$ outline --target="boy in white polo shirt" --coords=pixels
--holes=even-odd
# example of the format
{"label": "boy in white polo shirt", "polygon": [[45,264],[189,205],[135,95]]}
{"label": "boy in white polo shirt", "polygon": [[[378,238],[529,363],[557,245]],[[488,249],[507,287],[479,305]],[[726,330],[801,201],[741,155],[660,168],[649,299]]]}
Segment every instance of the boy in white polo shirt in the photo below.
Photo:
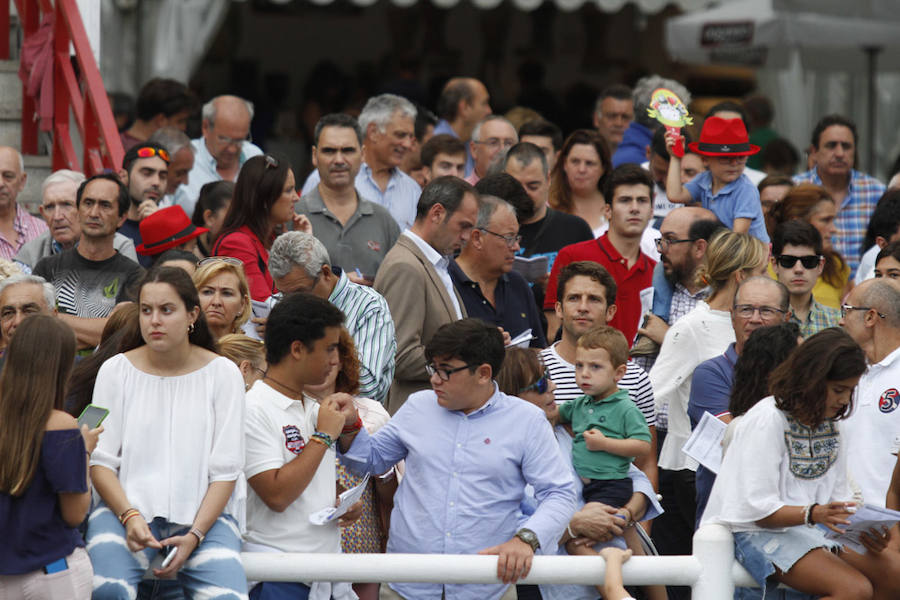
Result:
{"label": "boy in white polo shirt", "polygon": [[[333,367],[339,363],[338,348],[339,333],[344,317],[341,311],[326,301],[310,294],[291,294],[277,304],[269,315],[265,338],[268,367],[264,377],[247,392],[245,473],[249,486],[245,550],[260,552],[306,552],[339,553],[341,549],[337,522],[319,526],[310,524],[309,515],[334,504],[336,497],[335,451],[333,445],[345,427],[345,419],[332,395],[320,403],[304,393],[304,386],[322,384]],[[337,600],[356,599],[349,584],[317,584],[261,582],[250,591],[250,600],[279,600],[283,598],[333,597]]]}

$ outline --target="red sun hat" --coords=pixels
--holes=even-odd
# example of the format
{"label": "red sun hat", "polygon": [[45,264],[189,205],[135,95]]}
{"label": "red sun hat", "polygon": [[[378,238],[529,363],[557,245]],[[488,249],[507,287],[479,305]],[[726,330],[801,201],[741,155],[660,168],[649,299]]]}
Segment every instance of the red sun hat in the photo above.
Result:
{"label": "red sun hat", "polygon": [[738,118],[728,119],[712,116],[705,120],[701,133],[699,142],[693,142],[687,145],[691,151],[697,154],[705,156],[749,156],[759,152],[761,147],[749,143],[749,138],[743,121]]}
{"label": "red sun hat", "polygon": [[156,255],[182,244],[209,231],[207,228],[194,226],[182,207],[175,205],[158,210],[141,221],[139,227],[142,243],[136,247],[137,254],[148,256]]}

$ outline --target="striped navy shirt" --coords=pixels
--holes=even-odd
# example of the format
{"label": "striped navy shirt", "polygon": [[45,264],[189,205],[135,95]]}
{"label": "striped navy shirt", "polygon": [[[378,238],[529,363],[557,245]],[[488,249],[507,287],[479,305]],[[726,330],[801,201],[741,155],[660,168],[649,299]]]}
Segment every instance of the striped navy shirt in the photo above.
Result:
{"label": "striped navy shirt", "polygon": [[350,282],[345,273],[341,272],[339,280],[328,299],[335,306],[345,314],[344,324],[354,341],[360,364],[360,386],[359,395],[384,403],[391,385],[395,368],[395,356],[397,348],[394,324],[386,300],[373,288]]}
{"label": "striped navy shirt", "polygon": [[[583,391],[579,388],[576,382],[574,365],[563,359],[557,352],[555,344],[539,352],[552,381],[557,386],[554,393],[557,404],[585,395]],[[641,411],[646,421],[648,426],[655,426],[656,421],[654,397],[651,383],[647,373],[632,360],[628,360],[626,373],[618,383],[619,388],[627,390],[631,399]]]}

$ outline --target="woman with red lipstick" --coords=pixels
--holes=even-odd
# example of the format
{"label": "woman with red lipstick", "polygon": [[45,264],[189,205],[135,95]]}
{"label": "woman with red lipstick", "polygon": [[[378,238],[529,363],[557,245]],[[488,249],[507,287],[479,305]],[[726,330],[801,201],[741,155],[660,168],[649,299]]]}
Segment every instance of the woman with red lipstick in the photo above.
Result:
{"label": "woman with red lipstick", "polygon": [[176,578],[189,598],[213,586],[245,598],[248,591],[239,556],[241,546],[236,517],[242,516],[245,486],[236,486],[243,469],[244,384],[238,368],[228,359],[215,354],[213,340],[201,311],[198,294],[188,274],[180,268],[162,266],[149,271],[138,289],[139,324],[143,345],[105,361],[97,375],[92,402],[109,410],[104,432],[91,459],[91,479],[102,501],[89,518],[87,537],[90,558],[95,567],[94,598],[133,597],[147,567],[161,553],[175,556],[166,566],[152,569],[157,578]]}

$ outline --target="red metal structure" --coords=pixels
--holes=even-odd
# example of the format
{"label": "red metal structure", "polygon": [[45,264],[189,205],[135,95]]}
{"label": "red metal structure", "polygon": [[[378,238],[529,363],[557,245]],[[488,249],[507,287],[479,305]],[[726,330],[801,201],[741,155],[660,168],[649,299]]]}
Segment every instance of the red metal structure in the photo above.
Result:
{"label": "red metal structure", "polygon": [[[121,167],[124,152],[94,54],[91,49],[81,16],[75,0],[14,0],[26,43],[36,35],[44,23],[52,24],[52,170],[65,168],[83,172],[89,176],[108,169],[115,170]],[[36,99],[28,95],[27,86],[23,86],[21,150],[23,154],[37,154],[39,124]],[[9,58],[10,0],[0,0],[0,59]],[[80,158],[71,139],[70,120],[75,123],[82,143],[83,152]]]}

